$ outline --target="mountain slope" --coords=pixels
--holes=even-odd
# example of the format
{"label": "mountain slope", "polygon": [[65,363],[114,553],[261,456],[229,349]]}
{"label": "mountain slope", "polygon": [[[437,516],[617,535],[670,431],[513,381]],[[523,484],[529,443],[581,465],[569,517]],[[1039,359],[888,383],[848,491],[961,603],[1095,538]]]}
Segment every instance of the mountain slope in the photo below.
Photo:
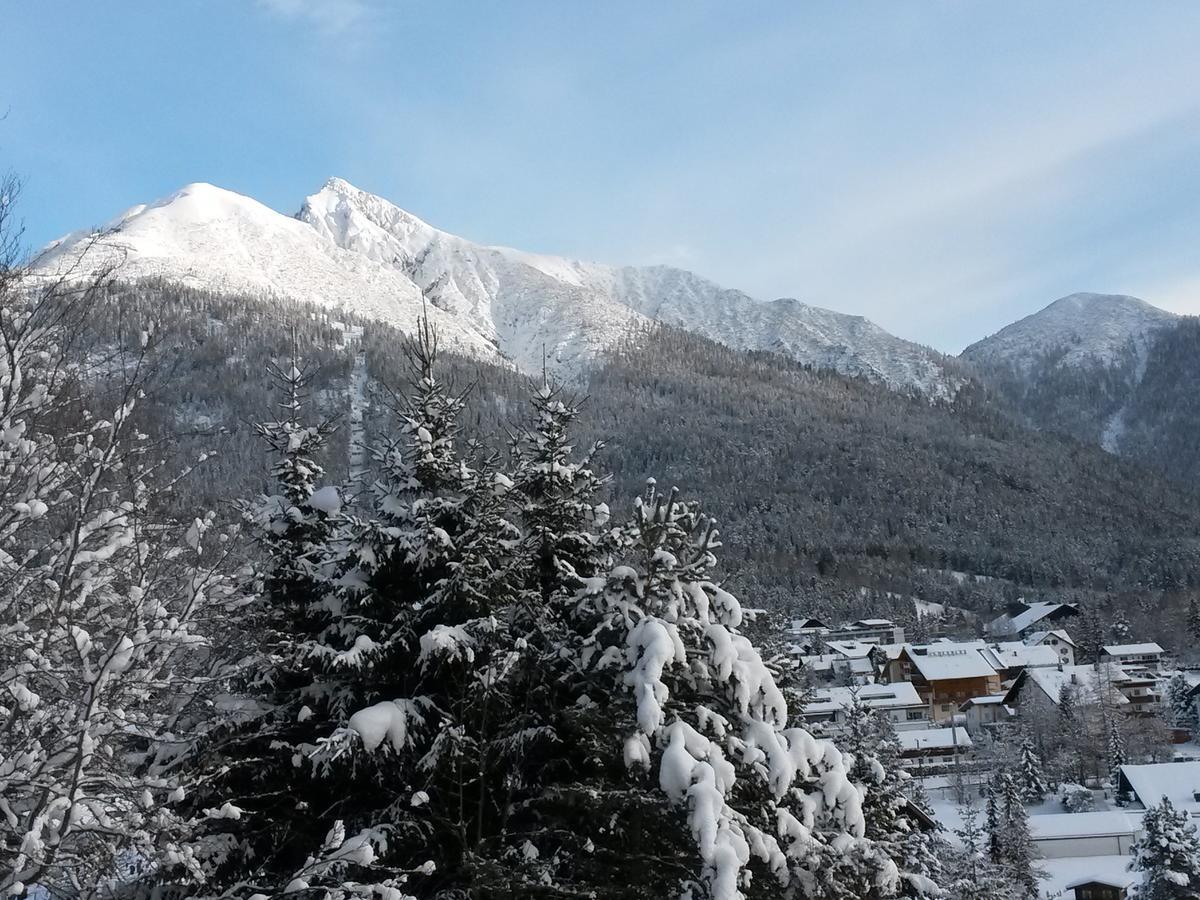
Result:
{"label": "mountain slope", "polygon": [[1048,364],[1057,367],[1113,366],[1123,364],[1130,352],[1141,355],[1155,333],[1177,321],[1177,316],[1134,297],[1088,293],[1077,293],[1059,299],[1040,311],[1007,326],[995,334],[969,346],[961,353],[964,359],[979,367],[1003,365],[1025,373]]}
{"label": "mountain slope", "polygon": [[1196,322],[1157,308],[1136,298],[1121,295],[1073,294],[967,348],[962,355],[984,381],[1001,393],[1027,422],[1037,428],[1058,431],[1181,477],[1200,471],[1200,417],[1190,399],[1200,381],[1200,365],[1189,352],[1196,347]]}
{"label": "mountain slope", "polygon": [[295,218],[286,217],[248,198],[207,185],[191,185],[150,207],[136,207],[112,223],[114,230],[93,247],[94,233],[71,234],[47,250],[40,264],[52,270],[69,267],[83,249],[90,248],[83,273],[122,257],[122,278],[156,277],[183,284],[317,302],[409,329],[416,319],[423,294],[445,340],[457,349],[487,359],[506,358],[525,372],[540,372],[544,360],[559,377],[579,379],[633,335],[642,335],[654,320],[678,326],[735,348],[777,352],[803,363],[942,399],[951,399],[967,380],[953,360],[890,334],[865,319],[812,307],[791,299],[764,303],[683,270],[661,267],[613,267],[477,244],[433,227],[391,203],[335,178],[306,200]]}
{"label": "mountain slope", "polygon": [[[1192,484],[1173,484],[1145,468],[1056,435],[1029,431],[1000,414],[984,392],[968,387],[954,405],[933,404],[855,379],[809,370],[774,354],[736,352],[679,329],[658,328],[590,373],[576,444],[607,440],[597,465],[614,478],[609,499],[615,512],[625,512],[649,475],[696,498],[720,521],[723,567],[733,583],[753,604],[808,612],[831,604],[851,619],[891,609],[878,594],[862,597],[863,588],[978,610],[997,608],[1017,594],[1122,606],[1141,634],[1175,647],[1180,635],[1163,604],[1186,602],[1185,596],[1134,605],[1150,591],[1200,587],[1200,501]],[[191,460],[199,450],[217,450],[209,476],[192,485],[198,495],[178,497],[182,510],[198,509],[268,488],[271,461],[247,424],[276,412],[264,375],[268,361],[286,361],[290,352],[289,326],[296,324],[306,360],[317,372],[314,415],[339,415],[350,422],[333,439],[324,463],[335,481],[357,468],[350,459],[360,442],[379,448],[396,430],[381,385],[403,390],[410,375],[397,349],[399,334],[387,324],[349,319],[352,329],[338,329],[309,307],[145,283],[126,289],[125,320],[106,309],[98,326],[140,329],[144,318],[154,322],[168,368],[142,408],[161,422],[146,432],[162,436]],[[531,382],[512,369],[447,356],[442,360],[452,383],[473,386],[462,422],[468,435],[499,451],[526,414]],[[1200,327],[1179,353],[1200,359]],[[202,429],[192,437],[176,435],[179,427]]]}
{"label": "mountain slope", "polygon": [[[121,279],[157,278],[194,287],[314,302],[322,306],[354,309],[357,313],[405,328],[411,328],[422,311],[421,291],[402,273],[365,256],[345,250],[301,222],[278,213],[247,197],[206,184],[191,184],[155,204],[134,207],[96,232],[77,232],[56,242],[39,256],[36,266],[43,272],[75,271],[80,276],[118,264]],[[496,348],[453,316],[434,311],[432,317],[444,339],[464,352],[499,360]]]}

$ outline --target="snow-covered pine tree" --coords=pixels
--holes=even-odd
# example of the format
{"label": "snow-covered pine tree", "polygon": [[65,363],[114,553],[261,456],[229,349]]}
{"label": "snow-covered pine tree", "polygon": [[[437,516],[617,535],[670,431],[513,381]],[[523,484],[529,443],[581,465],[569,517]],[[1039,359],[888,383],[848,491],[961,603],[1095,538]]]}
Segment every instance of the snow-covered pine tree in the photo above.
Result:
{"label": "snow-covered pine tree", "polygon": [[0,699],[0,813],[0,895],[98,896],[143,870],[189,854],[190,823],[173,809],[182,787],[165,768],[188,735],[210,674],[204,661],[213,657],[200,625],[235,601],[211,513],[180,521],[164,513],[170,492],[187,473],[168,474],[139,425],[136,411],[155,346],[152,333],[122,331],[105,347],[78,344],[96,305],[104,301],[100,284],[67,279],[36,280],[17,264],[7,222],[11,184],[0,183]]}
{"label": "snow-covered pine tree", "polygon": [[632,772],[656,773],[664,804],[659,832],[691,834],[692,859],[677,860],[678,886],[695,899],[720,900],[777,896],[781,887],[812,897],[860,897],[893,892],[899,885],[897,866],[865,833],[861,791],[848,779],[847,761],[832,745],[819,742],[801,728],[790,727],[784,698],[756,649],[740,632],[744,614],[739,602],[711,579],[718,543],[715,525],[702,517],[696,505],[659,492],[652,483],[636,504],[632,519],[611,531],[604,567],[581,590],[573,621],[582,636],[577,662],[595,680],[621,686],[605,714],[625,733],[624,757]]}
{"label": "snow-covered pine tree", "polygon": [[295,330],[292,330],[291,357],[281,364],[271,363],[267,369],[271,385],[279,397],[277,406],[281,415],[275,420],[255,424],[254,431],[275,456],[272,472],[279,493],[261,497],[256,503],[243,505],[244,514],[258,529],[271,560],[266,587],[267,593],[302,607],[311,599],[311,553],[327,541],[332,516],[341,505],[335,488],[327,486],[319,497],[313,497],[324,471],[317,459],[328,438],[337,429],[333,420],[306,422],[306,408],[310,402],[311,382],[315,372],[304,364],[299,355]]}
{"label": "snow-covered pine tree", "polygon": [[1001,844],[1003,865],[1014,882],[1022,888],[1025,896],[1033,900],[1038,897],[1038,883],[1042,875],[1034,864],[1035,850],[1028,826],[1028,817],[1020,787],[1014,778],[1007,774],[1002,774],[999,787],[1001,810],[1000,816],[1003,832]]}
{"label": "snow-covered pine tree", "polygon": [[1058,702],[1058,715],[1060,724],[1065,733],[1070,733],[1078,724],[1076,691],[1071,683],[1065,683],[1060,687]]}
{"label": "snow-covered pine tree", "polygon": [[1132,848],[1133,858],[1129,869],[1142,875],[1142,882],[1133,889],[1131,896],[1137,900],[1195,900],[1200,894],[1200,843],[1197,839],[1196,829],[1185,811],[1176,808],[1165,796],[1161,803],[1148,809],[1142,819],[1142,833]]}
{"label": "snow-covered pine tree", "polygon": [[1082,663],[1093,663],[1099,660],[1100,651],[1105,642],[1104,638],[1105,630],[1098,610],[1093,605],[1085,605],[1081,609],[1077,620],[1078,624],[1072,630],[1077,639],[1078,661]]}
{"label": "snow-covered pine tree", "polygon": [[1132,630],[1127,617],[1123,611],[1118,610],[1114,615],[1109,628],[1109,636],[1112,643],[1117,645],[1129,643],[1132,639]]}
{"label": "snow-covered pine tree", "polygon": [[922,896],[933,892],[927,882],[938,880],[929,873],[937,869],[929,860],[935,858],[931,846],[932,838],[923,831],[913,814],[907,794],[907,775],[899,764],[899,744],[892,721],[886,713],[873,711],[866,707],[856,690],[847,709],[844,726],[838,742],[841,750],[853,761],[850,770],[851,780],[868,788],[862,804],[866,837],[875,841],[896,861],[911,890]]}
{"label": "snow-covered pine tree", "polygon": [[1124,739],[1117,718],[1114,716],[1110,718],[1106,761],[1107,765],[1109,785],[1115,796],[1119,792],[1121,767],[1126,763],[1126,753]]}
{"label": "snow-covered pine tree", "polygon": [[986,838],[986,854],[989,861],[998,864],[1004,860],[1004,842],[1003,825],[1001,817],[1000,794],[998,781],[994,778],[987,783],[985,808],[984,831]]}
{"label": "snow-covered pine tree", "polygon": [[1020,749],[1020,757],[1018,775],[1020,790],[1027,803],[1039,803],[1044,800],[1048,789],[1045,782],[1041,761],[1034,749],[1032,741],[1026,737],[1022,742]]}
{"label": "snow-covered pine tree", "polygon": [[990,837],[979,824],[979,812],[971,803],[965,802],[958,805],[960,827],[954,831],[961,845],[961,849],[944,846],[942,868],[953,875],[944,879],[945,896],[953,900],[1017,900],[1021,892],[1000,866],[987,858],[985,845]]}
{"label": "snow-covered pine tree", "polygon": [[1170,717],[1170,723],[1177,728],[1194,729],[1197,723],[1195,706],[1191,697],[1191,691],[1192,687],[1182,672],[1176,674],[1168,681],[1166,693],[1167,706]]}
{"label": "snow-covered pine tree", "polygon": [[[340,511],[336,491],[304,485],[302,505],[334,519],[329,539],[305,552],[304,582],[276,577],[263,611],[269,634],[276,636],[257,700],[266,714],[210,748],[204,766],[213,773],[200,802],[220,810],[227,804],[241,812],[218,823],[211,836],[210,890],[242,886],[266,893],[312,890],[329,897],[396,896],[409,887],[422,894],[461,890],[505,852],[520,860],[521,840],[487,848],[509,791],[490,752],[493,732],[510,718],[504,686],[523,648],[506,624],[520,587],[518,535],[503,513],[510,481],[487,459],[471,459],[459,451],[457,418],[463,402],[436,379],[436,338],[424,324],[409,349],[414,385],[398,406],[398,438],[377,456],[383,473],[374,487],[374,516],[365,520]],[[276,543],[279,567],[293,564],[287,545]],[[286,475],[310,468],[285,464],[276,469]]]}

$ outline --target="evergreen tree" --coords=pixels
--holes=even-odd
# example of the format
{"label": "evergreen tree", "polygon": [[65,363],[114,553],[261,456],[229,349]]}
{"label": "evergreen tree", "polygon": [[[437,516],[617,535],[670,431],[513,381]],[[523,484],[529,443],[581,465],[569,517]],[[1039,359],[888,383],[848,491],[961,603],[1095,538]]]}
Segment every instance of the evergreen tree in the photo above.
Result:
{"label": "evergreen tree", "polygon": [[[232,727],[229,737],[209,745],[201,765],[213,773],[194,801],[200,807],[238,810],[238,815],[215,817],[203,871],[212,886],[257,885],[267,892],[327,888],[348,896],[395,892],[407,884],[430,893],[471,884],[498,861],[520,869],[529,859],[516,835],[493,843],[504,808],[520,800],[497,772],[519,758],[538,765],[538,734],[496,755],[494,737],[510,718],[505,685],[529,644],[503,626],[520,595],[521,557],[511,552],[518,536],[503,514],[507,482],[490,460],[465,457],[457,446],[460,400],[435,377],[436,339],[426,326],[409,348],[414,384],[397,407],[398,437],[377,455],[382,474],[374,486],[373,518],[365,521],[344,513],[333,488],[314,489],[311,457],[325,431],[302,426],[295,406],[286,420],[260,429],[284,455],[277,467],[288,525],[270,545],[277,554],[262,615],[271,643],[256,698],[265,711],[256,721]],[[303,565],[297,566],[295,532],[303,543]],[[322,544],[310,547],[318,523]],[[285,383],[299,381],[294,365]]]}
{"label": "evergreen tree", "polygon": [[994,779],[988,782],[986,793],[984,832],[986,836],[986,854],[989,861],[993,863],[1001,863],[1004,858],[1004,836],[1001,815],[999,788],[998,782]]}
{"label": "evergreen tree", "polygon": [[1057,707],[1058,711],[1059,722],[1064,734],[1071,734],[1079,724],[1078,716],[1076,692],[1073,686],[1069,683],[1064,683],[1060,689]]}
{"label": "evergreen tree", "polygon": [[1105,630],[1097,608],[1091,605],[1085,605],[1080,610],[1075,631],[1079,663],[1094,663],[1098,661],[1100,656],[1100,651],[1105,642],[1104,638]]}
{"label": "evergreen tree", "polygon": [[1195,706],[1191,698],[1191,686],[1185,676],[1181,673],[1176,673],[1167,684],[1166,698],[1171,724],[1177,728],[1194,729],[1197,723],[1196,718]]}
{"label": "evergreen tree", "polygon": [[1113,617],[1112,621],[1109,628],[1109,636],[1112,644],[1120,645],[1130,643],[1132,639],[1132,631],[1128,619],[1122,610],[1117,610]]}
{"label": "evergreen tree", "polygon": [[1025,800],[1031,803],[1039,803],[1043,801],[1048,790],[1045,781],[1041,761],[1035,751],[1032,742],[1026,737],[1022,742],[1020,749],[1020,758],[1018,774],[1020,790]]}
{"label": "evergreen tree", "polygon": [[1020,787],[1011,776],[1004,774],[1000,780],[1000,800],[1002,807],[1000,818],[1004,830],[1001,844],[1003,863],[1014,882],[1021,886],[1026,897],[1035,899],[1038,895],[1038,884],[1041,874],[1034,866],[1035,850],[1028,826],[1028,818]]}
{"label": "evergreen tree", "polygon": [[978,810],[967,801],[957,807],[961,824],[955,832],[961,844],[961,852],[956,852],[954,848],[944,847],[943,854],[946,858],[942,869],[955,874],[945,880],[945,895],[953,900],[1015,900],[1019,895],[1019,889],[1000,866],[985,856],[985,842],[989,842],[989,835],[980,827]]}
{"label": "evergreen tree", "polygon": [[1126,754],[1124,740],[1117,719],[1112,717],[1109,724],[1109,729],[1107,753],[1107,766],[1110,786],[1115,795],[1120,791],[1120,777],[1121,769],[1126,760]]}
{"label": "evergreen tree", "polygon": [[1197,839],[1196,830],[1185,811],[1176,808],[1165,796],[1160,804],[1149,808],[1142,819],[1142,833],[1132,848],[1133,855],[1130,870],[1141,873],[1143,880],[1130,895],[1138,900],[1194,900],[1200,896],[1200,843]]}
{"label": "evergreen tree", "polygon": [[860,897],[874,891],[894,891],[900,881],[896,863],[867,835],[861,795],[847,775],[852,761],[798,728],[789,728],[786,704],[771,672],[741,630],[745,615],[738,601],[711,580],[719,541],[714,523],[702,516],[696,504],[679,502],[675,491],[662,495],[652,483],[635,505],[633,519],[609,532],[604,574],[586,581],[572,619],[581,637],[577,662],[596,680],[624,687],[610,698],[608,716],[624,730],[624,757],[632,772],[657,773],[664,799],[675,811],[680,826],[694,838],[693,896],[732,900],[753,886],[753,896],[769,896],[781,886],[797,886],[816,898]]}
{"label": "evergreen tree", "polygon": [[1186,622],[1186,630],[1191,643],[1194,645],[1200,645],[1200,603],[1197,602],[1197,598],[1193,595],[1189,600]]}

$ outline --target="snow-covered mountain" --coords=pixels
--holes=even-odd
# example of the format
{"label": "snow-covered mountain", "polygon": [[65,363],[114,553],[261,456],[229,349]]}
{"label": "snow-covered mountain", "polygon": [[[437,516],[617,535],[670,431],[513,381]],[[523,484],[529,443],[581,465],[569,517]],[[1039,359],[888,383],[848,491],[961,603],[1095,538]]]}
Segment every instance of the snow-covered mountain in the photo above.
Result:
{"label": "snow-covered mountain", "polygon": [[1056,300],[1040,311],[1007,326],[995,334],[973,344],[963,351],[962,357],[973,365],[988,367],[1004,365],[1026,374],[1045,360],[1061,367],[1110,366],[1125,362],[1131,352],[1143,358],[1156,333],[1177,322],[1178,316],[1131,296],[1088,293],[1077,293]]}
{"label": "snow-covered mountain", "polygon": [[968,347],[961,355],[981,379],[1007,398],[1019,415],[1034,427],[1066,433],[1114,453],[1142,461],[1180,478],[1192,478],[1200,467],[1200,414],[1193,399],[1197,377],[1197,321],[1162,310],[1136,298],[1122,295],[1072,294]]}
{"label": "snow-covered mountain", "polygon": [[155,277],[218,289],[275,295],[346,308],[409,329],[417,319],[423,294],[445,342],[485,358],[505,358],[526,372],[540,372],[544,350],[551,368],[562,376],[578,375],[624,340],[658,321],[681,327],[740,349],[779,352],[805,363],[948,399],[965,381],[955,364],[929,349],[895,337],[862,317],[845,315],[787,299],[764,303],[677,268],[608,266],[478,244],[440,230],[387,201],[336,178],[308,198],[293,219],[246,197],[205,184],[193,184],[154,204],[135,207],[110,223],[108,233],[78,232],[56,241],[38,262],[43,269],[89,272],[120,259],[122,278]]}

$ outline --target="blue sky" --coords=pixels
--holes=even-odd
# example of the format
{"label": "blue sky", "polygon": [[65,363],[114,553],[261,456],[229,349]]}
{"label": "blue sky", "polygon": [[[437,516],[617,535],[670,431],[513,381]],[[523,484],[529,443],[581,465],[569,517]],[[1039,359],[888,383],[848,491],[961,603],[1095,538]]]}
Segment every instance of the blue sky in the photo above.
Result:
{"label": "blue sky", "polygon": [[677,264],[764,299],[785,296],[870,317],[897,334],[952,351],[1074,290],[1131,293],[1178,312],[1200,312],[1200,3],[904,2],[821,3],[423,2],[404,0],[173,0],[169,3],[64,1],[7,5],[0,68],[0,165],[26,176],[22,210],[34,245],[198,181],[211,181],[291,213],[332,174],[386,197],[434,224],[476,240],[607,262]]}

